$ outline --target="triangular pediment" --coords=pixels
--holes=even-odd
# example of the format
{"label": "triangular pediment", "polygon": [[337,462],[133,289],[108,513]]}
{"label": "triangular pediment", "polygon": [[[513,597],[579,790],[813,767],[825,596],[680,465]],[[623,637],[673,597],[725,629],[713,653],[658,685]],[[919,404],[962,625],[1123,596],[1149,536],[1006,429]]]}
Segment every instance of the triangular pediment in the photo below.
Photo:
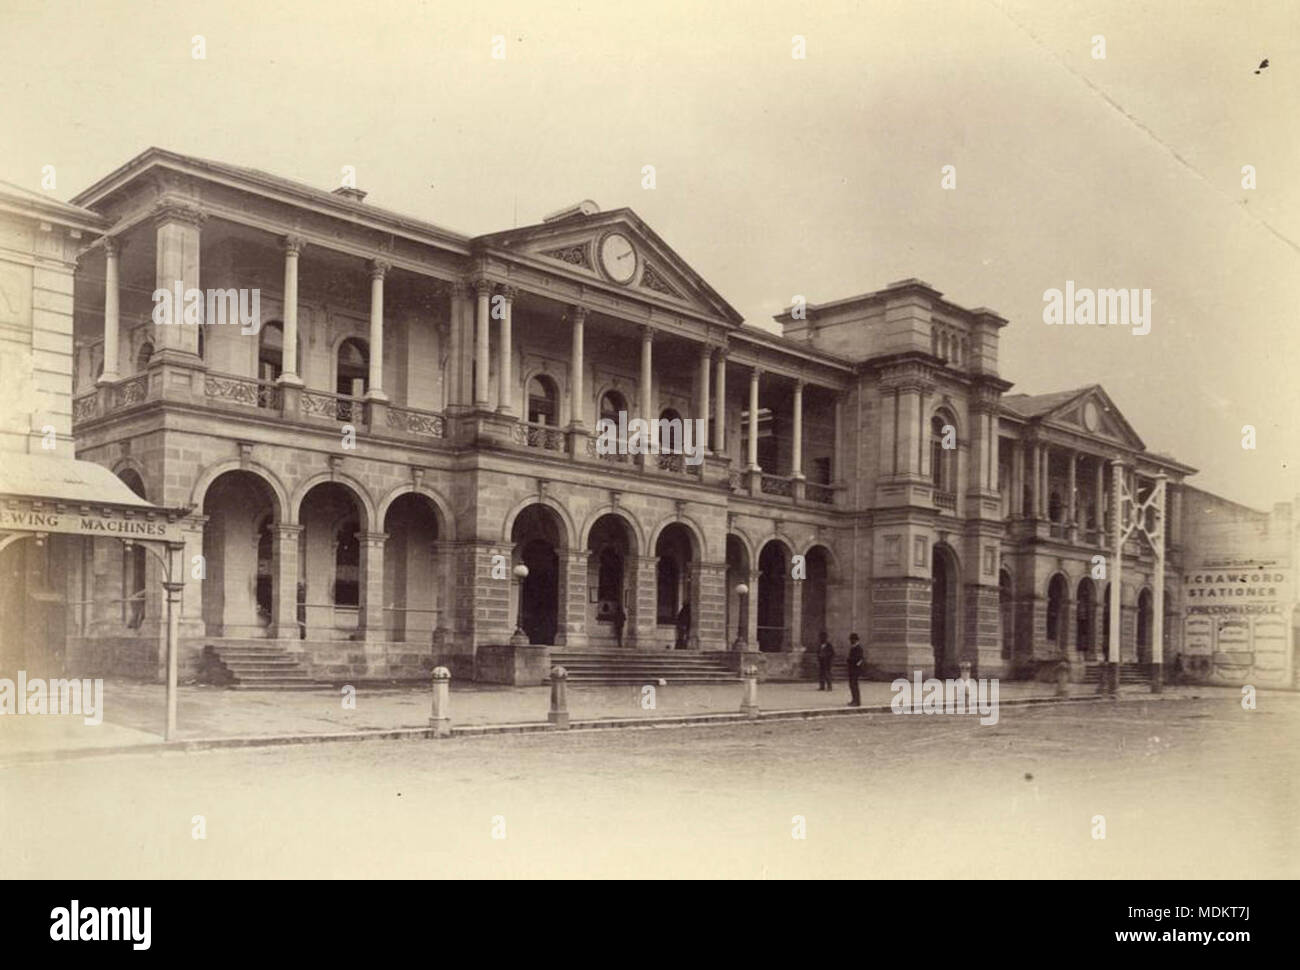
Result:
{"label": "triangular pediment", "polygon": [[549,266],[566,275],[579,277],[612,290],[738,325],[743,318],[629,208],[590,214],[578,213],[567,218],[478,237],[474,242],[498,253],[515,255]]}
{"label": "triangular pediment", "polygon": [[1100,385],[1094,385],[1081,391],[1077,395],[1062,402],[1040,416],[1043,422],[1080,434],[1116,443],[1133,450],[1144,450],[1146,446]]}

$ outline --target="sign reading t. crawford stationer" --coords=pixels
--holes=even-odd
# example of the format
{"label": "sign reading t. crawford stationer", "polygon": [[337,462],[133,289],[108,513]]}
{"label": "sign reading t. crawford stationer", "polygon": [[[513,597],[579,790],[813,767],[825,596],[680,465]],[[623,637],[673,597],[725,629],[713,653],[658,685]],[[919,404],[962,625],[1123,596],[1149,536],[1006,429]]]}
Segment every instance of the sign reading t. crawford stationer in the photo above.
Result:
{"label": "sign reading t. crawford stationer", "polygon": [[1213,560],[1192,566],[1183,579],[1186,599],[1184,648],[1190,672],[1212,682],[1238,685],[1249,682],[1263,685],[1290,683],[1291,675],[1292,612],[1295,604],[1289,569],[1282,568],[1276,560]]}
{"label": "sign reading t. crawford stationer", "polygon": [[165,514],[90,507],[75,507],[9,498],[0,505],[0,531],[37,532],[112,537],[127,540],[148,540],[164,542],[183,542],[183,536],[179,524]]}

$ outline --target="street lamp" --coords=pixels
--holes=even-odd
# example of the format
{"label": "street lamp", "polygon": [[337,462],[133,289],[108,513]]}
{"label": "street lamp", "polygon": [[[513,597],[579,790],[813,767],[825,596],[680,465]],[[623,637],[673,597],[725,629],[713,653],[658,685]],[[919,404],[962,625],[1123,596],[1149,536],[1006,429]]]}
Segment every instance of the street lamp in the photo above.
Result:
{"label": "street lamp", "polygon": [[748,606],[747,600],[749,592],[749,588],[745,583],[741,582],[734,587],[734,592],[739,596],[739,606],[740,614],[738,620],[738,630],[737,637],[732,646],[733,650],[742,652],[747,648]]}
{"label": "street lamp", "polygon": [[510,645],[515,646],[527,645],[529,641],[528,636],[522,628],[521,624],[522,604],[522,582],[529,574],[529,569],[525,564],[521,563],[514,566],[512,570],[515,580],[512,584],[512,596],[516,621],[515,630],[510,639]]}

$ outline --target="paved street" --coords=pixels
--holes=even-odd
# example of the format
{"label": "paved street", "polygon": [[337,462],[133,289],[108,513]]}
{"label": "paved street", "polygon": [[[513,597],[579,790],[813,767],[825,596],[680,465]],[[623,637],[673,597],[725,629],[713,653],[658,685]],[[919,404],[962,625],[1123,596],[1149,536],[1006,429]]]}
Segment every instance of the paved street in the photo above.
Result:
{"label": "paved street", "polygon": [[[815,877],[1296,877],[1299,873],[1300,696],[1261,694],[1259,710],[1246,713],[1230,693],[1206,697],[1004,708],[999,724],[982,728],[975,717],[881,715],[739,725],[301,746],[164,755],[132,755],[7,767],[0,811],[0,871],[11,877],[461,877],[618,876]],[[195,814],[206,817],[207,840],[190,837]],[[794,815],[806,819],[807,839],[791,838]],[[1094,815],[1105,815],[1106,839],[1092,838]],[[492,838],[495,816],[504,820],[505,839]]]}

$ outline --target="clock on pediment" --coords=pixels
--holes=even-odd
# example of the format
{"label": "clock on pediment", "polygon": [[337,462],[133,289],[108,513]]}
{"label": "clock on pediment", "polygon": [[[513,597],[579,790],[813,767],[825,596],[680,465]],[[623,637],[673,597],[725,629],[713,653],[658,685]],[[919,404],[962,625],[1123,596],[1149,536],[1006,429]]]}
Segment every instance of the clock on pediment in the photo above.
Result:
{"label": "clock on pediment", "polygon": [[621,284],[628,284],[635,275],[637,268],[637,253],[630,240],[620,232],[610,232],[601,239],[598,248],[598,261],[603,272],[611,281]]}
{"label": "clock on pediment", "polygon": [[1083,423],[1086,429],[1091,432],[1097,432],[1100,426],[1100,416],[1098,408],[1095,402],[1090,400],[1086,402],[1083,408],[1082,417]]}

